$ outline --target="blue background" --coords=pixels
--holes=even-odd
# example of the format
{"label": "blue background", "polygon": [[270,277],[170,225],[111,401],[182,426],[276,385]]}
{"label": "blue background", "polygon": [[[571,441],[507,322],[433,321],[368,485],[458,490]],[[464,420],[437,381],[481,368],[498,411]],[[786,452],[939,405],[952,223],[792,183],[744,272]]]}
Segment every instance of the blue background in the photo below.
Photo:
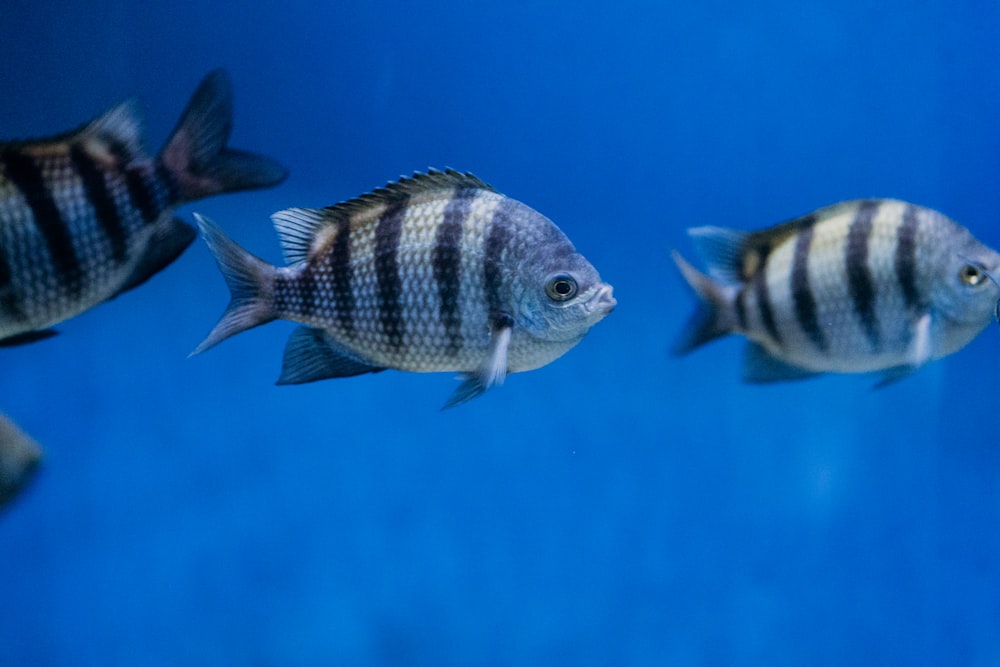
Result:
{"label": "blue background", "polygon": [[284,207],[329,205],[428,166],[467,169],[554,219],[614,287],[620,307],[567,356],[451,412],[438,411],[456,384],[450,375],[389,373],[297,387],[274,387],[290,322],[246,332],[198,358],[185,358],[223,312],[227,291],[203,241],[140,289],[61,325],[57,339],[0,352],[0,407],[47,448],[44,471],[27,493],[0,515],[0,665],[523,665],[1000,664],[1000,333],[994,324],[964,350],[883,391],[857,375],[766,387],[741,384],[742,342],[734,337],[677,360],[666,352],[694,304],[667,255],[673,246],[692,254],[684,230],[700,223],[757,229],[848,197],[894,196],[938,209],[962,222],[987,244],[1000,248],[1000,3],[951,1],[499,2],[65,3],[13,0],[0,9],[0,135],[13,138],[66,131],[130,96],[141,100],[150,150],[161,146],[202,74],[221,64],[231,72],[236,98],[234,145],[274,155],[291,168],[289,181],[272,190],[213,198],[181,209],[210,215],[249,249],[276,263],[281,255],[267,215]]}

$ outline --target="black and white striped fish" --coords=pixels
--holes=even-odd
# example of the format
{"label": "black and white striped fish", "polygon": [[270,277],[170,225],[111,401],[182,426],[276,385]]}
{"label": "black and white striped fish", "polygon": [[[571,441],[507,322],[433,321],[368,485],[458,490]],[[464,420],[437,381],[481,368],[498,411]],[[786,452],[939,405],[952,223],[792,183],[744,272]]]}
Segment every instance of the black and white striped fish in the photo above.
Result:
{"label": "black and white striped fish", "polygon": [[895,200],[854,200],[830,206],[773,228],[749,233],[707,226],[688,230],[709,267],[710,277],[699,272],[675,252],[673,260],[703,303],[674,348],[680,355],[727,333],[741,333],[749,339],[744,371],[746,381],[761,382],[801,378],[822,372],[883,372],[885,382],[903,377],[927,362],[955,352],[972,340],[995,317],[1000,291],[994,279],[1000,267],[1000,255],[976,240],[968,230],[934,210]]}
{"label": "black and white striped fish", "polygon": [[200,352],[239,332],[278,318],[302,323],[287,342],[280,384],[292,384],[390,369],[420,372],[459,371],[467,378],[445,407],[475,398],[510,373],[540,368],[567,352],[616,305],[610,288],[553,222],[521,203],[499,194],[469,173],[431,171],[402,180],[351,201],[322,209],[291,209],[272,215],[289,267],[273,267],[240,248],[210,221],[195,214],[232,293],[232,301],[219,323],[194,353]]}
{"label": "black and white striped fish", "polygon": [[0,509],[21,492],[34,476],[42,457],[41,447],[5,415],[0,414]]}
{"label": "black and white striped fish", "polygon": [[268,158],[226,148],[232,121],[232,99],[228,76],[221,70],[210,73],[198,87],[164,149],[155,159],[145,153],[133,104],[121,104],[78,130],[45,139],[0,143],[0,344],[16,344],[52,335],[48,328],[140,284],[174,260],[194,240],[194,228],[173,216],[173,210],[180,204],[214,194],[275,185],[287,175],[283,167]]}

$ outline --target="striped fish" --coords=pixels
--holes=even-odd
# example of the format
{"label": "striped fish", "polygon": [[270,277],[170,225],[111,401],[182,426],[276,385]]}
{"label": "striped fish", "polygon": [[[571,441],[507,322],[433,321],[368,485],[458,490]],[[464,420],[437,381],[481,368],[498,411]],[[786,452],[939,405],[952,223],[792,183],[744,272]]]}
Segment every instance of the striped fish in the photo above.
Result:
{"label": "striped fish", "polygon": [[285,177],[285,170],[270,159],[225,147],[232,123],[231,89],[227,75],[221,70],[210,73],[199,85],[163,151],[155,159],[145,154],[133,105],[126,102],[76,131],[40,140],[0,143],[0,344],[17,344],[53,335],[48,328],[140,284],[174,260],[196,236],[192,227],[172,215],[179,204],[214,194],[275,185]]}
{"label": "striped fish", "polygon": [[499,194],[469,173],[431,171],[398,181],[354,200],[323,209],[290,209],[272,215],[289,267],[275,268],[240,248],[210,221],[195,214],[233,296],[219,323],[194,353],[202,352],[237,332],[280,318],[302,323],[288,341],[279,384],[293,384],[391,369],[420,372],[459,371],[466,377],[445,407],[463,403],[502,381],[508,373],[530,370],[548,364],[577,344],[592,326],[605,317],[615,305],[612,289],[551,221],[525,205]]}
{"label": "striped fish", "polygon": [[673,258],[687,282],[701,299],[701,306],[674,347],[680,355],[722,335],[739,332],[749,339],[744,369],[746,381],[761,382],[795,379],[826,372],[882,372],[883,383],[906,376],[926,362],[953,353],[971,341],[996,315],[1000,290],[993,278],[1000,267],[1000,255],[976,240],[968,230],[934,210],[895,200],[854,200],[833,205],[769,229],[749,233],[712,227],[688,230],[709,268],[710,277],[699,272],[675,252]]}
{"label": "striped fish", "polygon": [[42,455],[41,448],[36,442],[17,427],[8,417],[0,413],[0,509],[22,490],[34,475],[39,465]]}

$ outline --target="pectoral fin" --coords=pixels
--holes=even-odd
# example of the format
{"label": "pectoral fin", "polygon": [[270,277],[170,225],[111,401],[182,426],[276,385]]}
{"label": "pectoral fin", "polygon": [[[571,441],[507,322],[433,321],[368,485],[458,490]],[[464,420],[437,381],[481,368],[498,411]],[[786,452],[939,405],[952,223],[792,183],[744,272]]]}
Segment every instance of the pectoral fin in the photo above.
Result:
{"label": "pectoral fin", "polygon": [[932,352],[931,345],[931,315],[927,313],[918,319],[914,326],[910,342],[907,351],[907,363],[888,369],[884,372],[880,381],[876,384],[876,388],[882,388],[900,380],[910,375],[925,363],[931,359]]}
{"label": "pectoral fin", "polygon": [[475,372],[464,374],[464,380],[452,395],[442,409],[447,409],[466,402],[479,396],[492,386],[502,384],[507,374],[507,353],[511,338],[513,321],[509,316],[503,315],[494,318],[488,354],[482,365]]}

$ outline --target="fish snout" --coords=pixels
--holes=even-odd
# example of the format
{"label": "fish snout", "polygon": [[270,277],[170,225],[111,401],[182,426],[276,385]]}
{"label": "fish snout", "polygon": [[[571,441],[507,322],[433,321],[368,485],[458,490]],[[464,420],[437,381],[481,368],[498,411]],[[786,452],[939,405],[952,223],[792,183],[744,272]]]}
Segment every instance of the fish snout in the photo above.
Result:
{"label": "fish snout", "polygon": [[594,313],[598,313],[603,316],[609,314],[617,306],[617,301],[613,295],[613,290],[612,286],[606,284],[601,286],[588,305],[588,310]]}

